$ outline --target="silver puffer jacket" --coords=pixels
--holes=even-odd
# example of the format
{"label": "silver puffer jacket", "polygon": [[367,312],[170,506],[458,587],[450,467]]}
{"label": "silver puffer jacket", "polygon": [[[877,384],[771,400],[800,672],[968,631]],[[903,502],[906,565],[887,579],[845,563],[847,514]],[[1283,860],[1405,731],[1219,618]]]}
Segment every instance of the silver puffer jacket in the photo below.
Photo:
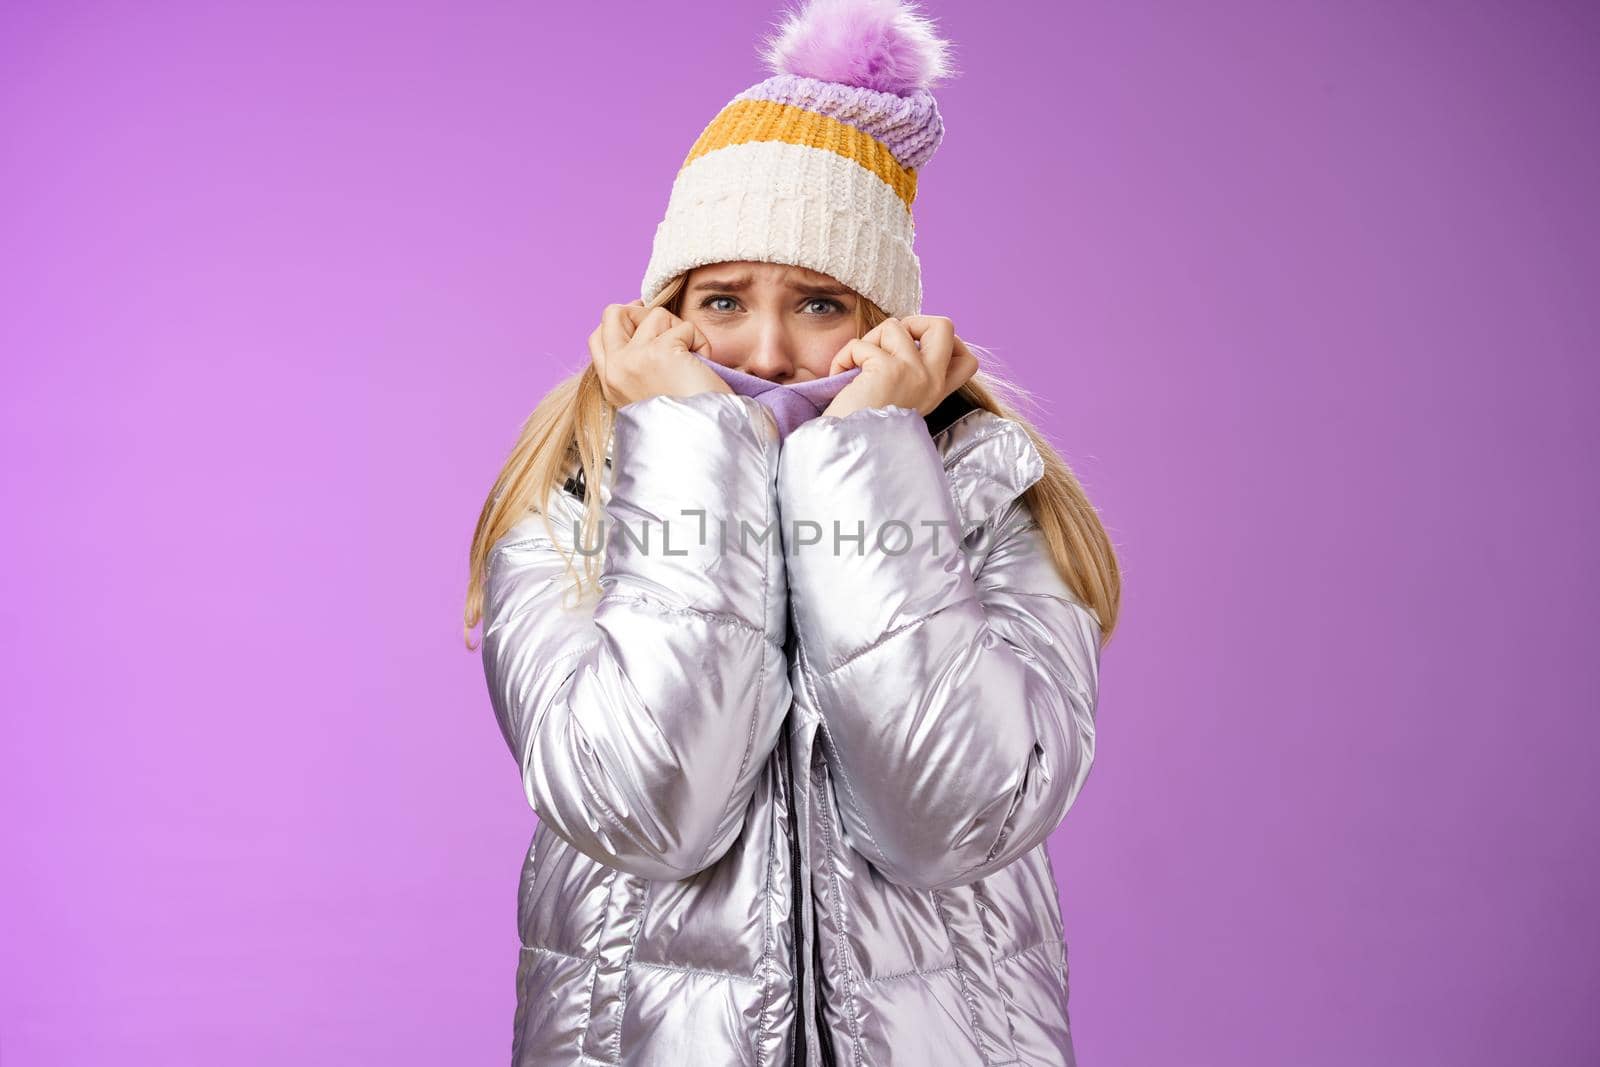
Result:
{"label": "silver puffer jacket", "polygon": [[[618,409],[601,499],[607,520],[600,596],[574,605],[562,560],[538,516],[529,514],[491,548],[481,650],[494,709],[538,821],[522,870],[513,1064],[732,1067],[1073,1065],[1068,1013],[1068,971],[1054,870],[1043,845],[1078,795],[1092,764],[1100,627],[1057,574],[1020,494],[1043,474],[1040,456],[1021,426],[952,397],[931,415],[893,406],[810,420],[780,442],[767,410],[750,397],[718,392],[648,399]],[[582,508],[580,478],[548,499],[558,539],[571,549]]]}

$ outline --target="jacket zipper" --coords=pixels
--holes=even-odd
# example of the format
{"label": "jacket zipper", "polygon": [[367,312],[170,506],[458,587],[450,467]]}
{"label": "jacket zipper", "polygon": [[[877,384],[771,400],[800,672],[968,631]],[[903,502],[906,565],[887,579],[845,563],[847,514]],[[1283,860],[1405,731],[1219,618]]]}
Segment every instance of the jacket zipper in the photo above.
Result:
{"label": "jacket zipper", "polygon": [[[795,791],[793,787],[793,775],[791,769],[789,802],[791,827],[790,840],[791,850],[792,894],[792,911],[796,921],[796,928],[794,932],[795,944],[799,950],[795,954],[795,976],[797,1000],[804,1002],[805,941],[803,913],[804,905],[800,866],[800,853],[798,845],[798,819],[794,807]],[[797,1017],[797,1032],[796,1055],[793,1067],[807,1067],[806,1020],[803,1013]]]}
{"label": "jacket zipper", "polygon": [[[819,979],[812,982],[818,992],[812,1017],[818,1030],[818,1059],[822,1067],[836,1067],[838,1063],[823,1007],[823,995]],[[814,935],[811,941],[811,963],[813,974],[819,978],[823,973],[819,938]],[[814,806],[820,795],[816,778],[808,766],[807,773],[808,794]],[[814,736],[811,752],[813,762],[817,757],[817,740]],[[824,803],[823,819],[829,817]],[[799,837],[795,834],[796,843]]]}
{"label": "jacket zipper", "polygon": [[[811,959],[807,962],[805,947],[805,900],[799,841],[801,830],[796,801],[796,780],[790,751],[785,753],[789,763],[789,807],[791,824],[790,845],[793,896],[792,913],[795,918],[795,977],[798,1002],[804,1002],[805,967],[810,966],[814,975],[822,975],[820,947],[814,935],[811,941]],[[813,981],[817,991],[816,1003],[809,1020],[818,1028],[818,1060],[822,1067],[838,1067],[822,1008],[820,982]],[[810,1067],[806,1029],[808,1020],[803,1007],[796,1017],[797,1034],[795,1059],[792,1067]],[[808,789],[815,786],[810,780],[808,768]]]}

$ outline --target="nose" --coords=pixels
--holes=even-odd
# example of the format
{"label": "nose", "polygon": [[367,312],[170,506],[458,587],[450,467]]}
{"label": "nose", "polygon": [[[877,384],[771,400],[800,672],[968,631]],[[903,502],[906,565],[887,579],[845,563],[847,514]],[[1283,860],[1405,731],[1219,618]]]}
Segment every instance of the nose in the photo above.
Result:
{"label": "nose", "polygon": [[798,371],[798,365],[791,337],[780,315],[767,315],[759,318],[753,325],[755,331],[752,346],[739,370],[781,384],[790,382]]}

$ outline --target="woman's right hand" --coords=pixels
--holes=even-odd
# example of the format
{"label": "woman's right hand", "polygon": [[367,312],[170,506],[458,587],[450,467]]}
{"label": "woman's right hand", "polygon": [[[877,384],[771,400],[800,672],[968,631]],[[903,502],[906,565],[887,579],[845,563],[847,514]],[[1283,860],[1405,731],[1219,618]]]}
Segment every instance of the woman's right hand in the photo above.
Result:
{"label": "woman's right hand", "polygon": [[686,396],[710,391],[733,392],[716,373],[695,358],[697,353],[710,358],[710,342],[696,326],[672,314],[665,307],[645,308],[642,299],[626,304],[610,304],[604,310],[601,322],[588,339],[592,362],[596,368],[606,400],[617,407],[658,395]]}

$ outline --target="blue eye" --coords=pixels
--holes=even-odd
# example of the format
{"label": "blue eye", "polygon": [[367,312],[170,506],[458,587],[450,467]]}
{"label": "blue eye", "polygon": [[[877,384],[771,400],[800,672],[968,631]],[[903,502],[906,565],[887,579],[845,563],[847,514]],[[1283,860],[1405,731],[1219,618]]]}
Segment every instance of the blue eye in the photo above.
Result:
{"label": "blue eye", "polygon": [[[730,313],[737,309],[738,302],[736,298],[729,295],[711,295],[702,299],[698,306],[703,309],[708,309],[721,313]],[[835,299],[818,297],[805,301],[805,307],[812,308],[821,304],[821,310],[813,313],[820,315],[840,314],[848,311],[843,304]],[[732,303],[736,307],[714,307],[720,300]]]}

